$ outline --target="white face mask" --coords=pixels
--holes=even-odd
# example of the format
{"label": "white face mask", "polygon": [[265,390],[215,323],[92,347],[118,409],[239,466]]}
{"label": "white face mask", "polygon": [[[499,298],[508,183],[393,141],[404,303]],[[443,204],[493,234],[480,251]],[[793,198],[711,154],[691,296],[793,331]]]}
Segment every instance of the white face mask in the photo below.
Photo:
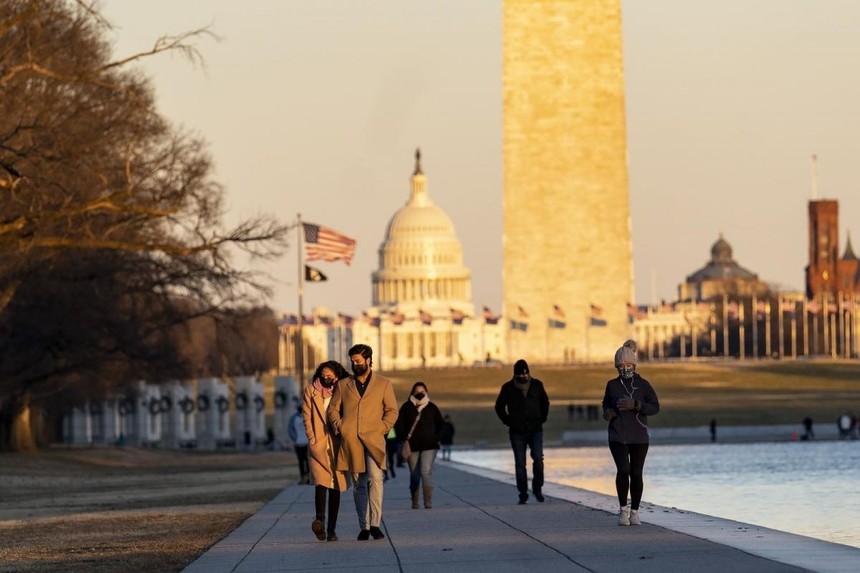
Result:
{"label": "white face mask", "polygon": [[635,371],[635,366],[631,366],[627,367],[623,366],[618,366],[617,369],[622,379],[628,380],[632,379]]}

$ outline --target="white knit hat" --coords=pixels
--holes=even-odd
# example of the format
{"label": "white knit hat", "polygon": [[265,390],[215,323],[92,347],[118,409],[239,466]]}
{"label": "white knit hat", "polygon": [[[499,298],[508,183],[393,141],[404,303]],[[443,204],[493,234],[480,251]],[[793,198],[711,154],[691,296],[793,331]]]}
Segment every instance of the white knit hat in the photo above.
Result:
{"label": "white knit hat", "polygon": [[631,339],[626,341],[615,353],[614,361],[615,367],[617,367],[624,363],[630,363],[635,366],[637,363],[637,343]]}

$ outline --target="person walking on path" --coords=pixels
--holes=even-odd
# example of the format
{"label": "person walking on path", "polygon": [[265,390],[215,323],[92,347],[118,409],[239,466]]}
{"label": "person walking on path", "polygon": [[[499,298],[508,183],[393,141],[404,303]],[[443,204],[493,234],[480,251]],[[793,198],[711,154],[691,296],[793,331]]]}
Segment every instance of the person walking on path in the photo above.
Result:
{"label": "person walking on path", "polygon": [[309,484],[309,472],[308,449],[309,443],[305,428],[301,406],[299,406],[296,411],[291,417],[288,424],[288,434],[294,445],[294,450],[297,457],[300,476],[299,484]]}
{"label": "person walking on path", "polygon": [[442,451],[442,460],[450,460],[453,443],[454,443],[455,427],[449,415],[445,415],[443,424],[441,441]]}
{"label": "person walking on path", "polygon": [[403,467],[399,462],[399,453],[401,445],[401,441],[393,427],[386,436],[386,446],[387,466],[384,475],[384,480],[387,481],[390,472],[391,479],[396,477],[395,467]]}
{"label": "person walking on path", "polygon": [[[312,523],[312,529],[318,540],[337,541],[336,527],[340,504],[341,492],[345,490],[347,485],[345,473],[336,469],[336,461],[340,443],[339,437],[334,435],[327,417],[326,411],[338,381],[348,377],[348,373],[342,365],[335,361],[328,361],[320,364],[315,371],[312,384],[308,385],[303,392],[302,408],[305,430],[308,438],[310,457],[310,472],[315,488],[315,517]],[[326,526],[326,498],[328,498],[328,521]]]}
{"label": "person walking on path", "polygon": [[[609,448],[614,460],[617,470],[615,483],[620,507],[618,524],[622,526],[641,524],[638,512],[643,490],[643,469],[649,445],[650,432],[647,423],[647,416],[657,414],[659,410],[658,398],[651,384],[635,371],[637,362],[636,343],[629,339],[616,351],[614,363],[619,375],[607,382],[603,403],[604,419],[609,422],[608,429]],[[631,500],[628,508],[628,489]]]}
{"label": "person walking on path", "polygon": [[401,406],[395,428],[396,432],[404,437],[404,444],[409,443],[409,454],[407,460],[410,470],[410,490],[413,509],[419,509],[419,488],[423,485],[424,508],[428,509],[432,508],[432,469],[440,444],[444,422],[441,412],[434,402],[430,401],[426,385],[419,381],[413,385],[408,400]]}
{"label": "person walking on path", "polygon": [[354,485],[354,498],[360,529],[358,540],[381,539],[385,537],[380,528],[382,517],[384,471],[386,467],[386,452],[385,437],[396,421],[398,413],[397,404],[392,382],[388,379],[372,372],[372,350],[370,346],[358,344],[348,350],[353,374],[336,385],[327,412],[327,416],[334,430],[341,438],[336,469],[350,472]]}
{"label": "person walking on path", "polygon": [[542,425],[546,422],[549,410],[549,400],[543,384],[540,380],[531,377],[528,364],[525,360],[521,359],[514,364],[514,377],[502,385],[495,404],[495,411],[500,419],[509,429],[509,436],[514,456],[517,489],[519,493],[519,504],[526,504],[529,497],[526,464],[526,447],[530,450],[533,466],[532,492],[539,503],[544,501],[542,490],[544,478]]}

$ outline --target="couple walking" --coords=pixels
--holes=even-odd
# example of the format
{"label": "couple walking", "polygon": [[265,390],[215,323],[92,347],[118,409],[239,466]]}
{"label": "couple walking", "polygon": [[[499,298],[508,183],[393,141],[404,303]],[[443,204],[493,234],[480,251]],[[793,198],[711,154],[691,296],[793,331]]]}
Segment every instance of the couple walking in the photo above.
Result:
{"label": "couple walking", "polygon": [[392,381],[372,371],[372,348],[359,343],[348,350],[353,376],[336,361],[323,362],[316,370],[312,383],[304,391],[302,411],[310,449],[311,473],[315,487],[315,517],[311,528],[319,540],[337,541],[336,528],[341,492],[345,490],[348,477],[354,485],[354,500],[360,528],[357,540],[382,539],[386,536],[381,530],[384,474],[386,466],[386,436],[397,421],[396,431],[413,450],[406,456],[411,472],[410,480],[413,508],[418,508],[419,487],[423,489],[425,508],[432,508],[432,467],[439,445],[444,421],[438,408],[429,398],[426,385],[419,381],[412,387],[409,400],[398,410]]}
{"label": "couple walking", "polygon": [[[319,540],[337,541],[336,527],[341,493],[346,489],[348,477],[353,483],[355,505],[360,527],[358,540],[381,539],[385,537],[381,529],[385,456],[385,436],[396,422],[398,411],[391,380],[372,372],[372,349],[363,343],[349,349],[352,376],[336,361],[323,362],[316,370],[312,384],[306,387],[303,398],[303,412],[310,450],[312,479],[315,485],[315,517],[311,528]],[[328,500],[328,522],[326,523],[326,496]]]}

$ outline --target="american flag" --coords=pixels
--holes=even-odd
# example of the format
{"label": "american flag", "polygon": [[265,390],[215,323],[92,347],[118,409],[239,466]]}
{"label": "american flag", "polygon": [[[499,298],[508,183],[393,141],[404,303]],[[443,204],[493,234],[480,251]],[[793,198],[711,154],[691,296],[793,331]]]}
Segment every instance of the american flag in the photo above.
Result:
{"label": "american flag", "polygon": [[390,316],[391,320],[394,325],[400,325],[404,323],[405,317],[404,313],[398,311],[396,312],[392,312]]}
{"label": "american flag", "polygon": [[607,321],[603,317],[603,309],[596,305],[590,303],[590,313],[589,322],[590,326],[594,326],[601,327],[607,326]]}
{"label": "american flag", "polygon": [[517,306],[518,314],[519,318],[528,318],[529,316],[528,314],[522,306]]}
{"label": "american flag", "polygon": [[365,312],[362,312],[363,321],[367,324],[372,327],[379,327],[381,322],[378,316],[373,317],[369,315]]}
{"label": "american flag", "polygon": [[423,310],[419,310],[419,316],[422,323],[426,325],[430,325],[432,322],[432,315],[429,313]]}
{"label": "american flag", "polygon": [[458,309],[450,308],[451,316],[452,320],[454,324],[462,324],[465,317],[464,313]]}
{"label": "american flag", "polygon": [[355,252],[356,241],[351,238],[336,231],[323,226],[309,223],[303,223],[307,261],[319,260],[331,262],[341,260],[349,265]]}
{"label": "american flag", "polygon": [[565,314],[559,305],[555,304],[557,305],[553,305],[553,312],[556,317],[563,319],[565,318]]}
{"label": "american flag", "polygon": [[497,324],[499,317],[495,315],[492,311],[488,306],[483,306],[483,316],[486,324]]}

